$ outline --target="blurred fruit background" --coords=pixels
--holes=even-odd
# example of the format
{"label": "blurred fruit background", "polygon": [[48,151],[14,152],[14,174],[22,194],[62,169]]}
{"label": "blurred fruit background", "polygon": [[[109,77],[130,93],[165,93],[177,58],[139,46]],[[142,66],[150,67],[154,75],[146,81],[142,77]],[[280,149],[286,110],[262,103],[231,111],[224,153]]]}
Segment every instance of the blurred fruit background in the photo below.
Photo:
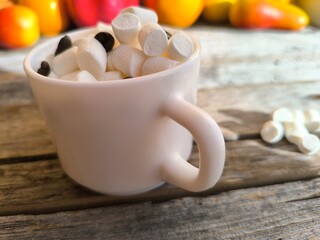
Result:
{"label": "blurred fruit background", "polygon": [[36,43],[41,36],[53,36],[74,28],[90,26],[94,25],[99,21],[110,23],[115,16],[124,8],[131,6],[141,6],[150,8],[157,12],[161,24],[169,25],[173,27],[186,28],[191,26],[198,21],[203,21],[207,24],[218,25],[222,24],[237,28],[254,29],[279,29],[291,31],[298,31],[309,25],[320,26],[320,0],[173,0],[79,0],[0,0],[0,47],[8,49],[22,48],[31,46]]}

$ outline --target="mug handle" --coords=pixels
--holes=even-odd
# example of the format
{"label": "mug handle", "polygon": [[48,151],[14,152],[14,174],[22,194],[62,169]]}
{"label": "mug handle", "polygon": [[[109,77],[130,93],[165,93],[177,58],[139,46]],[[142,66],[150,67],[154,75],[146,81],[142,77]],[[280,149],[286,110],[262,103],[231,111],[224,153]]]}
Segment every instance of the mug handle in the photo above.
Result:
{"label": "mug handle", "polygon": [[161,169],[162,180],[187,190],[195,192],[207,190],[216,184],[220,177],[224,168],[225,156],[225,142],[220,128],[210,115],[201,109],[185,100],[179,96],[173,96],[168,98],[162,106],[162,113],[170,118],[190,131],[197,143],[200,155],[199,168],[197,168],[190,164],[177,153],[172,155],[173,156],[162,164]]}

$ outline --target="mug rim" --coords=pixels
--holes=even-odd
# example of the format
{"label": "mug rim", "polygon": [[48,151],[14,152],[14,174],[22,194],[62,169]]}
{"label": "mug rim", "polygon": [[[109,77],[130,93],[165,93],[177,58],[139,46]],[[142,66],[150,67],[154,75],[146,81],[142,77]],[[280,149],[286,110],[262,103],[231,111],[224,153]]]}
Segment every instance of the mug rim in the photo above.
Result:
{"label": "mug rim", "polygon": [[[194,47],[194,51],[190,58],[186,61],[181,63],[174,67],[166,70],[151,74],[126,79],[91,82],[86,82],[72,81],[63,79],[59,79],[47,76],[44,76],[38,73],[32,68],[31,63],[33,59],[38,52],[55,43],[65,35],[69,35],[70,37],[77,34],[81,35],[94,30],[96,26],[94,27],[88,27],[74,30],[70,31],[64,33],[51,39],[46,40],[33,48],[30,51],[25,58],[23,62],[24,71],[25,71],[27,75],[33,79],[50,84],[65,85],[79,86],[86,85],[92,86],[94,85],[98,86],[105,85],[131,84],[135,82],[139,82],[150,81],[155,78],[168,76],[173,74],[179,71],[189,64],[196,60],[200,53],[201,47],[199,42],[196,38],[189,34],[187,34],[191,39],[193,43]],[[174,29],[166,27],[168,29],[174,32],[181,31],[181,30]],[[111,27],[109,24],[105,24],[106,26]]]}

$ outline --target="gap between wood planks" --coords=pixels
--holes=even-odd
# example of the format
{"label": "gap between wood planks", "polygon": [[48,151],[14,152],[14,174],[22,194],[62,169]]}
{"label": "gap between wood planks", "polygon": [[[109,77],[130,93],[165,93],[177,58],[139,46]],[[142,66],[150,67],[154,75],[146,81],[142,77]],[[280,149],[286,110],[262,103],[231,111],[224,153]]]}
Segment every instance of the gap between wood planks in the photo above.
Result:
{"label": "gap between wood planks", "polygon": [[4,165],[4,164],[8,165],[9,164],[13,164],[25,162],[43,161],[44,160],[56,160],[58,156],[54,153],[50,154],[47,154],[31,156],[26,156],[10,158],[2,158],[0,162],[0,165]]}

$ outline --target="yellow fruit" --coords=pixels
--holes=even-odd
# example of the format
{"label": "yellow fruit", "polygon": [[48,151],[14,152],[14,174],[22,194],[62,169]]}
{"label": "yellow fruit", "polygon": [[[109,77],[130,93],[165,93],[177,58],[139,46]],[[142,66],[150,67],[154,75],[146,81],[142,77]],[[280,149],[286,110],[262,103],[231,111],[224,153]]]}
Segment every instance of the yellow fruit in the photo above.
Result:
{"label": "yellow fruit", "polygon": [[229,14],[229,13],[231,6],[236,0],[207,0],[205,3],[204,8],[202,14],[203,19],[204,19],[209,22],[216,23],[224,23],[228,22]]}
{"label": "yellow fruit", "polygon": [[145,6],[151,8],[157,12],[160,23],[166,24],[178,27],[188,27],[192,25],[198,18],[202,12],[204,3],[203,0],[144,0]]}
{"label": "yellow fruit", "polygon": [[312,24],[316,26],[320,27],[320,1],[318,0],[296,0],[297,5],[299,6],[306,11],[310,18]]}
{"label": "yellow fruit", "polygon": [[31,9],[27,7],[19,5],[11,5],[11,6],[0,9],[0,45],[6,48],[18,48],[31,46],[33,44],[38,40],[40,35],[38,19],[36,13]]}
{"label": "yellow fruit", "polygon": [[66,29],[68,24],[68,19],[66,11],[65,2],[62,0],[43,0],[39,1],[31,0],[19,0],[19,4],[29,7],[35,11],[38,16],[39,20],[40,28],[41,33],[48,36],[57,34]]}

